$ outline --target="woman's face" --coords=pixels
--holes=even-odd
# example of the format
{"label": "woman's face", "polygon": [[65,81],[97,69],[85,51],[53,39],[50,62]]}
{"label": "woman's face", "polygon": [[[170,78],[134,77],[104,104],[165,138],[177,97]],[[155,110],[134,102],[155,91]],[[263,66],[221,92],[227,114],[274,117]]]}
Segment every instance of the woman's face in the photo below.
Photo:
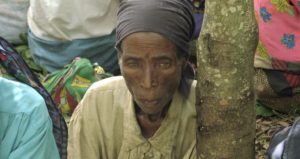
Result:
{"label": "woman's face", "polygon": [[121,72],[124,77],[127,86],[139,108],[145,113],[150,114],[155,114],[159,113],[168,105],[177,89],[178,89],[181,78],[182,69],[185,62],[184,58],[178,58],[176,54],[176,48],[174,44],[162,35],[156,33],[144,32],[140,32],[131,34],[124,39],[121,46],[122,50],[119,57],[119,61]]}

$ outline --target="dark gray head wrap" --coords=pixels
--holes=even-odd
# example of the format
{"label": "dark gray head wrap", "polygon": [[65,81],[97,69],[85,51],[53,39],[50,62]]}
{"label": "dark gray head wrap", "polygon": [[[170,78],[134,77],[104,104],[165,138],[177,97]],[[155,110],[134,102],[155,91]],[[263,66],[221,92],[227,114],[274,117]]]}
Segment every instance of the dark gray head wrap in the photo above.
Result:
{"label": "dark gray head wrap", "polygon": [[190,0],[123,0],[120,5],[117,18],[118,18],[116,31],[117,37],[116,47],[120,49],[120,45],[123,39],[129,35],[136,32],[153,32],[158,33],[166,37],[178,47],[182,52],[186,56],[188,56],[189,50],[189,43],[192,38],[194,30],[194,21],[192,11],[192,5]]}

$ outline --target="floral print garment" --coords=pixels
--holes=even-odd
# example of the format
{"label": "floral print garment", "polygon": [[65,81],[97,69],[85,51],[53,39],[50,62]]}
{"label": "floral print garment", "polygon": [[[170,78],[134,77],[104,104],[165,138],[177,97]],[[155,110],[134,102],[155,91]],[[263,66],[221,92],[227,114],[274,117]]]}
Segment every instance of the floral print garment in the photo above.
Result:
{"label": "floral print garment", "polygon": [[259,43],[256,52],[254,64],[256,68],[262,68],[267,76],[268,82],[274,91],[279,95],[290,96],[296,93],[300,93],[300,0],[254,0],[255,12],[259,28]]}
{"label": "floral print garment", "polygon": [[258,23],[259,29],[259,38],[260,40],[256,55],[262,57],[272,63],[277,60],[281,61],[290,62],[300,62],[300,0],[254,0],[255,7],[255,11]]}

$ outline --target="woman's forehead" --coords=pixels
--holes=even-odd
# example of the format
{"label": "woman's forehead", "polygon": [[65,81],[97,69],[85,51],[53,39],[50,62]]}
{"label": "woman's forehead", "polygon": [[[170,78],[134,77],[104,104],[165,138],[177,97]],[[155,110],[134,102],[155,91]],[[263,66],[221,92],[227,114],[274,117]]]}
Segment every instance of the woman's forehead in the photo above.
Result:
{"label": "woman's forehead", "polygon": [[164,35],[154,32],[137,32],[130,34],[125,38],[124,38],[123,42],[124,41],[127,39],[132,39],[130,40],[135,39],[146,39],[146,40],[150,38],[152,39],[159,40],[168,40]]}
{"label": "woman's forehead", "polygon": [[123,57],[128,58],[136,58],[138,59],[143,58],[152,59],[171,58],[175,58],[176,54],[176,48],[175,46],[171,41],[156,33],[134,33],[126,38],[122,44]]}
{"label": "woman's forehead", "polygon": [[143,49],[152,48],[172,50],[176,48],[174,43],[169,40],[165,37],[164,36],[157,33],[147,32],[137,32],[139,33],[135,33],[131,34],[124,39],[122,43],[122,50],[125,49],[130,49],[128,48],[135,49],[133,48]]}

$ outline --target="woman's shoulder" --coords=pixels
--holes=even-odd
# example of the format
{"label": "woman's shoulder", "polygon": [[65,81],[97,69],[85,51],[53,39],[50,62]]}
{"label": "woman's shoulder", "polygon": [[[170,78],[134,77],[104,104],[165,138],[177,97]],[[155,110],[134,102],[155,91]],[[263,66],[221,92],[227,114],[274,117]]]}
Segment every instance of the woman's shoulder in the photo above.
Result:
{"label": "woman's shoulder", "polygon": [[92,85],[89,89],[92,91],[109,91],[122,90],[127,89],[125,81],[123,77],[124,76],[114,76],[112,77],[111,77],[98,81],[93,84]]}
{"label": "woman's shoulder", "polygon": [[46,113],[47,111],[45,103],[45,102],[42,96],[35,90],[31,87],[25,84],[19,82],[6,79],[2,78],[0,78],[0,101],[2,102],[0,110],[4,112],[15,113],[21,113],[30,114],[38,109],[39,110],[44,110]]}

